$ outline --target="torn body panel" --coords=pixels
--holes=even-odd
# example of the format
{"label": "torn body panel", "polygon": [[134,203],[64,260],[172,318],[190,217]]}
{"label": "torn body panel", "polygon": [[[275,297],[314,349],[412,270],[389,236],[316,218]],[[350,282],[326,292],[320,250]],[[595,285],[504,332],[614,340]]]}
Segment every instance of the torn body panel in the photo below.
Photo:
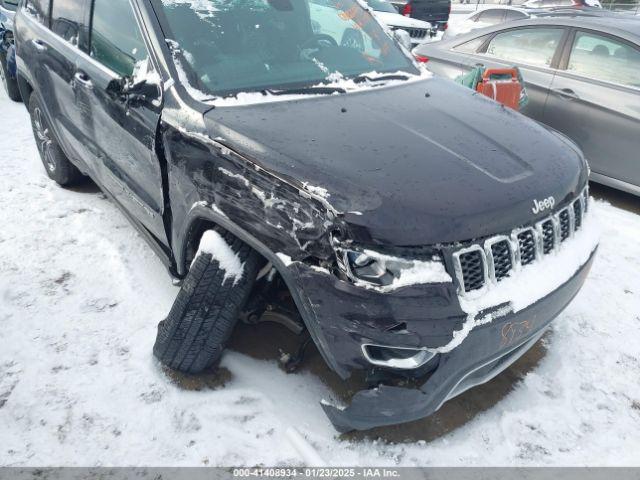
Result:
{"label": "torn body panel", "polygon": [[506,314],[472,331],[459,348],[440,355],[438,366],[419,388],[405,388],[383,385],[376,388],[359,392],[353,398],[349,407],[339,407],[323,401],[323,408],[336,428],[341,431],[364,430],[380,426],[407,422],[427,416],[438,410],[444,402],[479,384],[486,382],[500,373],[527,351],[542,335],[549,324],[566,306],[579,291],[591,267],[596,252],[593,252],[586,263],[562,286],[534,304],[519,312]]}

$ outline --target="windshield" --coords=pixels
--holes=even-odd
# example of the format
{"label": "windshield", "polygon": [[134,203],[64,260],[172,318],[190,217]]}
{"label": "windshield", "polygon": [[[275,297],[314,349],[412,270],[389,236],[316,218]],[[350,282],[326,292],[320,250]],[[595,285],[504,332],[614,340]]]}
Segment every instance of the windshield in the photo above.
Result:
{"label": "windshield", "polygon": [[391,4],[384,0],[366,0],[369,7],[376,11],[392,13],[398,13],[397,9]]}
{"label": "windshield", "polygon": [[182,65],[191,86],[206,93],[221,96],[248,91],[282,90],[295,89],[357,76],[374,71],[380,73],[403,72],[418,74],[417,70],[410,60],[386,33],[368,11],[361,7],[357,0],[161,0],[170,32],[166,35],[177,43],[177,66],[180,74]]}

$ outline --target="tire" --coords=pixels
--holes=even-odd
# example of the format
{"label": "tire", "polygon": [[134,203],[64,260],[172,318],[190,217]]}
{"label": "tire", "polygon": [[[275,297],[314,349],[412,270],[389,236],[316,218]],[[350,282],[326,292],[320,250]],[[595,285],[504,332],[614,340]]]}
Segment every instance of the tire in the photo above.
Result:
{"label": "tire", "polygon": [[81,182],[85,178],[75,165],[70,162],[60,147],[55,137],[38,98],[34,92],[29,99],[29,110],[31,118],[32,127],[38,150],[47,175],[61,186],[65,187],[75,185]]}
{"label": "tire", "polygon": [[6,57],[4,53],[0,53],[0,79],[7,94],[9,98],[13,101],[18,102],[22,101],[21,95],[18,88],[17,80],[9,78],[8,68],[6,62]]}
{"label": "tire", "polygon": [[210,253],[200,253],[195,259],[176,299],[166,319],[159,323],[153,353],[160,362],[170,368],[188,373],[198,373],[211,367],[219,361],[228,340],[238,320],[239,315],[247,300],[256,278],[261,258],[252,248],[234,236],[226,232],[218,232],[235,253],[244,265],[242,278],[235,283],[232,279],[225,279],[225,272]]}

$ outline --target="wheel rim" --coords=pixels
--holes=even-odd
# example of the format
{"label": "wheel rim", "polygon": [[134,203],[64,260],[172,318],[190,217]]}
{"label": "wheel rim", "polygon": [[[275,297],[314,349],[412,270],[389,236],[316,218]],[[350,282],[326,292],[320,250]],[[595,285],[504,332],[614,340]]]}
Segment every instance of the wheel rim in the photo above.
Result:
{"label": "wheel rim", "polygon": [[36,136],[36,141],[46,167],[50,172],[54,172],[56,168],[56,162],[51,148],[52,142],[49,130],[46,126],[43,119],[42,113],[39,107],[34,108],[34,128]]}

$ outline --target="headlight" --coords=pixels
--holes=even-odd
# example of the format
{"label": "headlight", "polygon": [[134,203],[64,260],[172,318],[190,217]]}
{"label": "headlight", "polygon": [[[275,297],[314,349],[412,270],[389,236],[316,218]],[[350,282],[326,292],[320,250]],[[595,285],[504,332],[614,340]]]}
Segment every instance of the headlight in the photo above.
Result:
{"label": "headlight", "polygon": [[388,285],[392,283],[394,278],[392,271],[397,270],[396,265],[392,265],[388,262],[383,260],[374,258],[362,252],[358,252],[353,250],[343,250],[342,266],[346,274],[352,279],[366,281],[376,285]]}
{"label": "headlight", "polygon": [[341,271],[356,284],[367,286],[381,287],[385,290],[390,290],[409,285],[431,283],[447,283],[452,282],[451,276],[447,274],[441,257],[434,255],[425,260],[411,260],[383,254],[366,249],[343,248],[339,246],[335,246],[338,265]]}

